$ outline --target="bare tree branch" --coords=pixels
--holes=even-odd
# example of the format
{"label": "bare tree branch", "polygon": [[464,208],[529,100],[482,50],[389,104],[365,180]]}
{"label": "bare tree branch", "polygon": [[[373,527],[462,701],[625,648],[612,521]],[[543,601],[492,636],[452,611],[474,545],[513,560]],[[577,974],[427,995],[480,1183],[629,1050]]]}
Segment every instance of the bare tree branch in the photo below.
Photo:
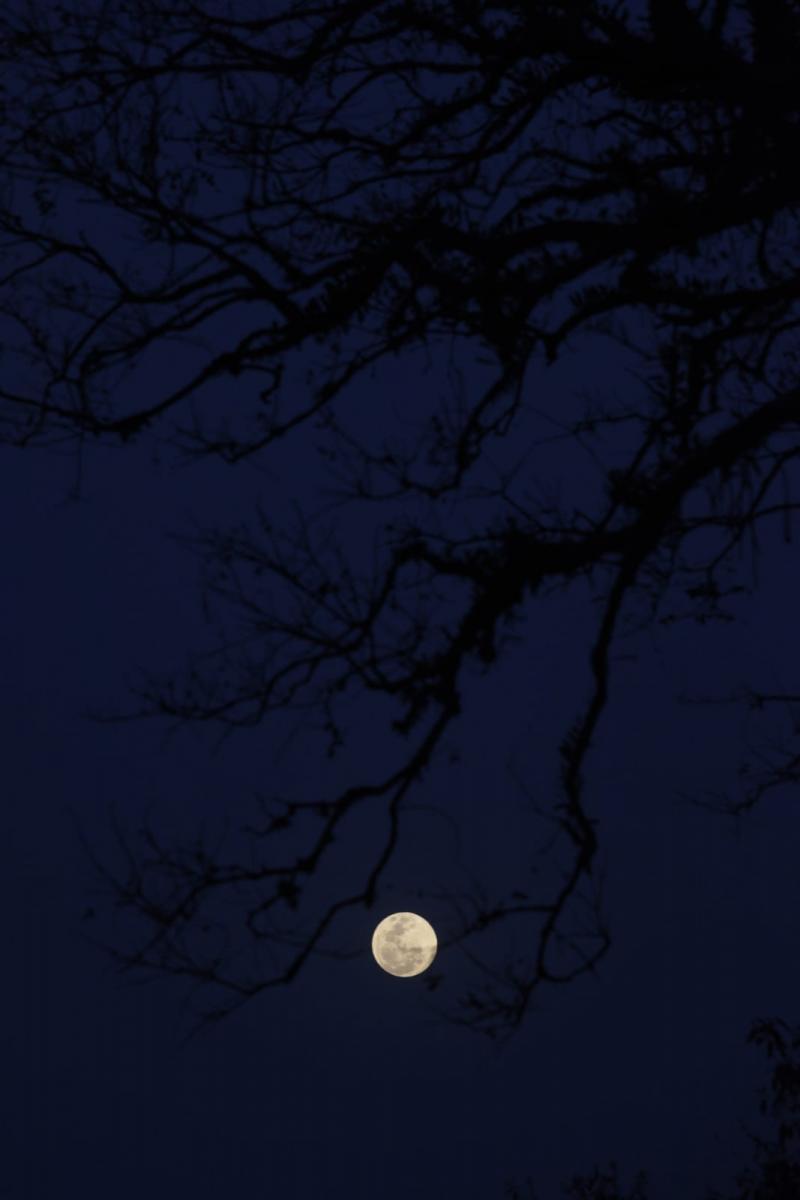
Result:
{"label": "bare tree branch", "polygon": [[[598,818],[591,812],[591,752],[601,734],[619,640],[641,628],[728,619],[766,524],[791,532],[800,424],[797,127],[798,14],[790,0],[729,4],[648,5],[642,15],[602,0],[531,5],[299,0],[250,18],[201,3],[119,0],[87,6],[31,4],[0,17],[0,156],[7,182],[0,220],[0,309],[9,368],[0,387],[0,433],[18,445],[166,437],[184,453],[240,462],[290,438],[318,444],[330,491],[299,495],[294,523],[266,513],[231,530],[202,530],[191,542],[205,560],[207,600],[222,613],[221,644],[180,679],[144,678],[132,712],[232,730],[289,715],[322,733],[330,756],[358,743],[365,712],[385,716],[387,769],[320,793],[272,796],[233,849],[168,845],[152,830],[126,852],[111,885],[138,932],[123,962],[208,984],[216,1014],[297,975],[313,952],[334,952],[343,913],[373,904],[389,873],[422,777],[440,757],[466,703],[467,678],[490,674],[551,591],[588,585],[599,607],[588,650],[588,686],[560,743],[559,791],[548,814],[557,837],[544,855],[552,875],[536,895],[514,881],[507,895],[454,894],[449,944],[461,946],[479,981],[450,1006],[454,1018],[499,1037],[520,1024],[537,989],[594,969],[610,944],[598,867]],[[431,379],[393,413],[377,383],[371,409],[354,419],[348,398],[400,359],[425,363]],[[365,809],[381,813],[385,830],[347,887],[331,884],[336,843]],[[740,808],[797,779],[796,748],[763,760]],[[482,931],[515,921],[526,927],[526,953],[499,965],[475,948]],[[594,356],[595,394],[563,396],[550,381],[575,352]],[[554,442],[564,454],[559,483],[547,482],[533,460]],[[176,347],[173,376],[161,386],[148,368],[153,352]],[[369,524],[370,550],[350,529]],[[619,369],[603,388],[609,353]]]}

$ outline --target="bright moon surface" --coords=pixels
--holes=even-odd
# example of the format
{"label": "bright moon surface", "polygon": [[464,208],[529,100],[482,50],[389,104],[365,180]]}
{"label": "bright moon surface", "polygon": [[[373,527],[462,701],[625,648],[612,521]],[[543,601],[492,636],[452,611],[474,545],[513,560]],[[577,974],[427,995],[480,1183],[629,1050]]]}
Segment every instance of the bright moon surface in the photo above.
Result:
{"label": "bright moon surface", "polygon": [[376,927],[372,939],[372,951],[376,961],[386,972],[399,977],[411,977],[424,972],[431,964],[437,952],[438,944],[434,929],[425,919],[411,912],[398,912],[384,918]]}

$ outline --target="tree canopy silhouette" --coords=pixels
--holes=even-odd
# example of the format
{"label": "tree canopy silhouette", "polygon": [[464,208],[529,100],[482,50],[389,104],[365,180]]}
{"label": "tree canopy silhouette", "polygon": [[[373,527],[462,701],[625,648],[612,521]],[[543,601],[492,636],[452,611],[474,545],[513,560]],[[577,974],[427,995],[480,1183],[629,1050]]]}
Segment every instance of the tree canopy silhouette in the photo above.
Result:
{"label": "tree canopy silhouette", "polygon": [[[761,1090],[758,1105],[762,1125],[757,1132],[744,1128],[752,1150],[752,1162],[739,1172],[732,1186],[723,1192],[711,1187],[705,1190],[706,1200],[793,1200],[800,1192],[800,1079],[800,1030],[777,1018],[755,1020],[746,1039],[759,1048],[771,1064],[768,1085]],[[648,1200],[649,1192],[647,1177],[643,1171],[634,1177],[629,1188],[623,1186],[617,1164],[613,1162],[606,1168],[596,1168],[588,1175],[576,1175],[564,1185],[563,1200]],[[530,1181],[527,1185],[508,1184],[507,1200],[544,1200]]]}
{"label": "tree canopy silhouette", "polygon": [[[24,446],[165,437],[183,454],[239,462],[298,438],[317,443],[338,487],[336,517],[323,522],[310,492],[291,527],[267,516],[199,537],[212,591],[228,607],[229,636],[188,675],[144,688],[144,710],[190,721],[249,726],[286,711],[322,729],[332,753],[359,738],[358,704],[375,704],[395,747],[390,768],[325,794],[273,797],[236,863],[207,846],[127,845],[116,896],[142,923],[126,961],[210,984],[216,1013],[297,975],[311,953],[325,946],[344,910],[374,902],[398,846],[409,799],[460,718],[466,674],[492,671],[516,629],[552,590],[588,584],[599,605],[589,653],[591,682],[560,745],[560,791],[552,805],[559,876],[539,893],[475,894],[460,912],[459,941],[511,918],[529,923],[528,953],[511,963],[475,962],[479,977],[454,1010],[467,1023],[495,1035],[518,1025],[538,987],[592,970],[610,943],[594,875],[598,840],[589,802],[589,756],[607,700],[612,648],[632,625],[725,619],[766,523],[792,519],[791,472],[799,450],[797,87],[800,17],[795,0],[490,3],[426,0],[274,3],[246,17],[240,5],[114,0],[86,5],[31,3],[0,16],[0,152],[6,184],[0,221],[5,372],[0,391],[0,427],[6,442]],[[323,901],[312,885],[328,870],[333,844],[365,805],[383,810],[386,830],[357,882]],[[359,380],[413,355],[437,379],[396,414],[375,393],[368,413],[347,406]],[[604,373],[606,346],[626,365],[623,384],[566,398],[535,383],[578,349]],[[797,776],[798,750],[790,737],[745,777],[743,794],[714,801],[737,811]],[[556,431],[571,458],[559,490],[537,484],[531,453]],[[363,514],[374,539],[369,554],[346,533],[351,513]],[[239,932],[207,951],[196,933],[207,925]],[[752,693],[744,702],[784,708],[798,697]],[[172,352],[159,388],[154,355]]]}

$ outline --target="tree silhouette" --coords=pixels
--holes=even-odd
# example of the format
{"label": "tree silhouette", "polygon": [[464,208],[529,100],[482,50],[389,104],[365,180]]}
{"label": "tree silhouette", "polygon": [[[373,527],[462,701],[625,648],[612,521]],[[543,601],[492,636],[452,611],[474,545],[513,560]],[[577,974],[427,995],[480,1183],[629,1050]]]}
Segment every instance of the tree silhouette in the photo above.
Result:
{"label": "tree silhouette", "polygon": [[[739,1175],[732,1200],[789,1200],[800,1192],[800,1056],[800,1028],[788,1025],[784,1020],[772,1018],[759,1020],[753,1024],[748,1041],[759,1047],[773,1064],[769,1084],[761,1093],[759,1108],[761,1115],[770,1121],[772,1128],[767,1132],[749,1134],[754,1152],[754,1163]],[[709,1200],[729,1200],[716,1192],[712,1192]]]}
{"label": "tree silhouette", "polygon": [[[645,1174],[640,1174],[632,1181],[630,1189],[623,1189],[623,1185],[620,1181],[617,1164],[612,1162],[607,1168],[596,1168],[588,1175],[576,1175],[564,1184],[561,1191],[562,1200],[648,1200],[646,1178]],[[530,1182],[525,1185],[509,1184],[506,1191],[506,1200],[543,1200],[540,1194]]]}
{"label": "tree silhouette", "polygon": [[[747,1040],[761,1049],[772,1064],[768,1086],[761,1091],[758,1108],[761,1117],[769,1122],[769,1128],[747,1134],[753,1150],[753,1162],[739,1173],[731,1191],[720,1192],[714,1188],[706,1189],[706,1200],[793,1200],[800,1192],[800,1063],[800,1028],[790,1026],[779,1018],[770,1018],[754,1021]],[[629,1188],[623,1188],[617,1164],[612,1162],[607,1168],[596,1168],[588,1175],[576,1175],[561,1190],[565,1200],[648,1200],[647,1177],[642,1171],[633,1178]],[[508,1200],[541,1200],[533,1182],[522,1185],[510,1183],[507,1189]]]}
{"label": "tree silhouette", "polygon": [[[538,894],[473,892],[459,907],[458,941],[512,918],[530,923],[527,954],[509,964],[473,960],[479,982],[459,998],[458,1018],[493,1035],[517,1026],[538,987],[593,969],[609,945],[595,869],[598,840],[586,798],[588,760],[607,700],[613,646],[632,627],[727,618],[764,526],[794,514],[789,480],[799,450],[796,91],[800,20],[794,0],[633,5],[597,0],[519,4],[302,0],[247,18],[205,3],[117,0],[86,6],[31,4],[0,17],[2,160],[8,184],[0,224],[7,368],[0,395],[3,436],[15,445],[128,440],[154,430],[185,454],[239,462],[296,438],[318,443],[338,488],[335,516],[324,522],[319,497],[306,497],[292,526],[262,513],[244,526],[200,535],[211,591],[229,613],[228,637],[187,676],[143,688],[143,711],[226,727],[252,725],[287,711],[322,729],[332,754],[358,738],[363,705],[379,705],[393,749],[382,775],[356,778],[328,794],[271,797],[237,862],[208,846],[168,846],[151,830],[140,848],[127,844],[112,884],[142,934],[124,961],[210,984],[215,1014],[297,975],[311,953],[325,947],[344,911],[374,902],[397,849],[410,798],[458,722],[468,672],[492,672],[517,627],[552,590],[588,585],[599,606],[589,654],[591,682],[560,745],[560,792],[549,814],[559,839],[547,852],[560,874]],[[423,354],[441,383],[396,415],[376,401],[362,421],[346,405],[359,381],[401,357]],[[322,901],[316,888],[354,811],[380,807],[387,831],[355,884]],[[625,366],[624,387],[565,399],[538,394],[532,374],[578,350],[603,365],[606,345]],[[713,798],[718,807],[744,808],[797,775],[796,724],[751,776],[741,797]],[[555,430],[574,456],[559,493],[537,482],[530,456]],[[158,389],[151,355],[177,343],[180,374]],[[346,534],[353,512],[370,526],[370,553]],[[795,697],[751,695],[754,704],[791,706]],[[216,929],[213,952],[198,935]]]}

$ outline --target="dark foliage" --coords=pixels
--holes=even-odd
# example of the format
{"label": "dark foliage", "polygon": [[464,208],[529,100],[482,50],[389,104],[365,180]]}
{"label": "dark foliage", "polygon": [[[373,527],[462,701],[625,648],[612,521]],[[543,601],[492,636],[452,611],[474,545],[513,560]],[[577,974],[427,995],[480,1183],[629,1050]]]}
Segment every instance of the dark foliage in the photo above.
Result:
{"label": "dark foliage", "polygon": [[[772,1064],[768,1084],[761,1093],[758,1108],[762,1119],[760,1131],[747,1133],[752,1149],[752,1163],[740,1173],[731,1191],[706,1190],[707,1200],[795,1200],[800,1194],[800,1028],[790,1026],[779,1018],[757,1020],[749,1031],[748,1042],[757,1046]],[[589,1175],[576,1175],[562,1187],[563,1200],[649,1200],[647,1175],[638,1173],[628,1188],[623,1186],[617,1164],[612,1162],[607,1168],[595,1168]],[[542,1200],[532,1181],[523,1185],[512,1183],[507,1188],[507,1200]]]}

